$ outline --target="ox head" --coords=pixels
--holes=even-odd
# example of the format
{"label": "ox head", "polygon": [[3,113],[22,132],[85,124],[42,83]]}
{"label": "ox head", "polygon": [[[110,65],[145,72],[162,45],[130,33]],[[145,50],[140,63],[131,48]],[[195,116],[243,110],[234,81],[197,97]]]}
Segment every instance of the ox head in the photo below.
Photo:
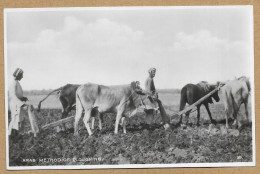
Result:
{"label": "ox head", "polygon": [[131,83],[131,87],[134,93],[141,95],[145,95],[144,94],[140,86],[140,82],[139,81],[135,81]]}
{"label": "ox head", "polygon": [[154,120],[154,116],[156,115],[158,108],[158,106],[156,102],[152,101],[149,99],[149,95],[144,92],[140,86],[140,82],[139,81],[135,81],[131,83],[132,93],[134,94],[133,97],[133,101],[135,106],[137,107],[145,113],[145,122],[148,124],[152,124]]}
{"label": "ox head", "polygon": [[243,81],[246,83],[249,93],[251,91],[251,87],[249,78],[245,76],[242,76],[238,78],[238,80]]}

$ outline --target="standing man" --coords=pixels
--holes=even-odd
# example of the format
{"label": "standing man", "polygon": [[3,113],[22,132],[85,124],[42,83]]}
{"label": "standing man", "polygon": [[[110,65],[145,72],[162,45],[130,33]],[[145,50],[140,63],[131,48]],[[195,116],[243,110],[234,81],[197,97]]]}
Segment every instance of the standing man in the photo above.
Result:
{"label": "standing man", "polygon": [[150,96],[150,100],[152,101],[156,101],[158,104],[160,112],[164,126],[165,129],[169,128],[170,125],[169,124],[170,121],[161,102],[158,97],[158,92],[157,94],[153,79],[155,76],[156,72],[156,68],[153,68],[153,67],[148,70],[149,75],[147,79],[146,80],[145,85],[145,89],[149,96]]}
{"label": "standing man", "polygon": [[17,68],[13,74],[14,78],[14,80],[11,84],[9,88],[9,102],[11,113],[11,122],[9,123],[8,134],[11,135],[12,133],[13,132],[16,136],[18,133],[19,129],[23,129],[23,124],[24,118],[21,118],[20,111],[21,107],[26,105],[26,103],[24,102],[28,101],[27,97],[24,97],[22,88],[19,82],[23,77],[23,70],[19,68]]}

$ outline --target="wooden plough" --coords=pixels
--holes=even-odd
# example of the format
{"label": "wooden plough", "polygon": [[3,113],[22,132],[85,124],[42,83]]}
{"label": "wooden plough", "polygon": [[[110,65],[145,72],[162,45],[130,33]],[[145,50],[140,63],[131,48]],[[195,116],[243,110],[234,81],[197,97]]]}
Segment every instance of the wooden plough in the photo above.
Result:
{"label": "wooden plough", "polygon": [[41,127],[42,130],[48,129],[49,128],[56,127],[62,124],[68,123],[69,122],[73,122],[74,120],[74,116],[70,116],[70,117],[65,118],[52,123],[47,124]]}
{"label": "wooden plough", "polygon": [[[213,90],[209,93],[200,99],[196,102],[182,110],[177,113],[176,113],[170,117],[176,116],[180,116],[185,113],[191,110],[208,98],[214,93],[220,89],[223,85],[224,84],[220,84],[217,88]],[[50,123],[43,126],[40,128],[43,130],[50,128],[60,126],[58,125],[64,124],[70,122],[74,122],[74,116],[70,116],[70,117],[56,121],[57,122]]]}

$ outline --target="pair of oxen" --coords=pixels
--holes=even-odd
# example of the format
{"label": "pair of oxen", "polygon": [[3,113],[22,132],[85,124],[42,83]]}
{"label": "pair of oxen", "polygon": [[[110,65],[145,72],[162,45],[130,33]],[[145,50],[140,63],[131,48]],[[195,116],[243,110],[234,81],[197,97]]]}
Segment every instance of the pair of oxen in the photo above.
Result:
{"label": "pair of oxen", "polygon": [[[78,135],[78,122],[83,115],[83,121],[90,136],[92,133],[91,128],[94,129],[94,118],[99,118],[99,128],[102,129],[103,116],[107,113],[116,113],[115,134],[117,134],[120,120],[123,127],[123,132],[126,133],[126,124],[125,117],[129,118],[136,115],[138,108],[142,108],[146,114],[146,119],[147,123],[152,124],[153,116],[157,113],[158,107],[156,100],[154,100],[139,87],[139,82],[133,82],[128,85],[107,86],[90,83],[79,85],[68,84],[51,92],[42,100],[40,102],[38,106],[38,111],[40,110],[42,102],[49,96],[55,92],[59,92],[59,98],[63,108],[62,111],[62,119],[67,117],[69,112],[73,109],[76,109],[76,112],[74,126],[74,134]],[[248,120],[248,98],[251,90],[250,86],[249,79],[243,76],[243,77],[222,83],[210,84],[204,81],[197,84],[187,84],[181,89],[180,106],[180,111],[184,109],[187,102],[190,105],[194,103],[221,85],[222,86],[221,91],[225,109],[226,123],[226,127],[229,128],[228,118],[232,118],[234,121],[233,125],[239,128],[242,126],[238,119],[240,106],[244,103],[245,107],[245,113]],[[213,98],[217,103],[220,99],[217,91],[208,98],[196,106],[197,108],[197,124],[199,127],[200,121],[200,106],[204,104],[212,124],[217,122],[212,118],[208,105],[213,103]],[[185,115],[186,124],[188,125],[190,110]],[[92,125],[90,129],[90,121],[92,117]],[[180,117],[180,124],[182,121],[182,114]],[[167,122],[163,124],[170,124]]]}
{"label": "pair of oxen", "polygon": [[[203,81],[197,84],[198,85],[188,84],[183,87],[181,91],[180,110],[183,110],[186,104],[186,103],[191,104],[195,102],[212,91],[218,88],[222,95],[222,99],[224,106],[226,122],[226,128],[229,128],[229,124],[228,121],[230,117],[233,121],[233,126],[239,129],[242,127],[241,122],[243,118],[243,114],[240,111],[240,105],[244,104],[247,122],[249,122],[248,103],[249,96],[251,91],[251,88],[249,78],[245,77],[246,76],[242,76],[225,82],[217,82],[216,85],[211,85]],[[211,123],[216,124],[216,121],[212,118],[210,110],[208,105],[213,103],[213,98],[217,103],[220,100],[219,95],[218,90],[200,104],[197,105],[197,124],[199,127],[200,115],[200,105],[204,105],[208,113]],[[189,115],[191,111],[190,109],[186,114],[186,125],[189,120]]]}

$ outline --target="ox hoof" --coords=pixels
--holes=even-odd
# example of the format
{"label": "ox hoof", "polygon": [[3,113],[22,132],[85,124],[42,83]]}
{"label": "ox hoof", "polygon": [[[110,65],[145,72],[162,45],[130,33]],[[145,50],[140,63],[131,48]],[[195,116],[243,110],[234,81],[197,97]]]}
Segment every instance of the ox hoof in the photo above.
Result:
{"label": "ox hoof", "polygon": [[197,125],[198,128],[200,125],[200,123],[195,124]]}

